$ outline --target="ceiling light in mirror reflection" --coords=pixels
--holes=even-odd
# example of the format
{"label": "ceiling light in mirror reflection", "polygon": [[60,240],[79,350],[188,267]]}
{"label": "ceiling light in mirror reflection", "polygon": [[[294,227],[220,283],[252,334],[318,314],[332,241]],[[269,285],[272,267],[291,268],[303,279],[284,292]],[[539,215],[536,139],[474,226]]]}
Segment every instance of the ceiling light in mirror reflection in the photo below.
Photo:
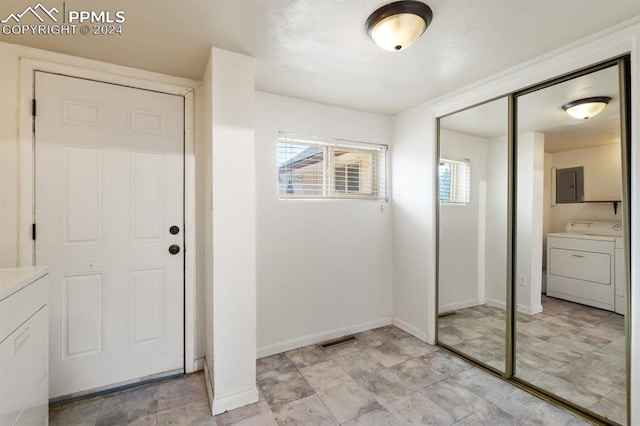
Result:
{"label": "ceiling light in mirror reflection", "polygon": [[600,97],[592,97],[569,102],[563,105],[562,109],[573,118],[586,120],[600,114],[607,106],[611,99],[612,98],[602,96]]}

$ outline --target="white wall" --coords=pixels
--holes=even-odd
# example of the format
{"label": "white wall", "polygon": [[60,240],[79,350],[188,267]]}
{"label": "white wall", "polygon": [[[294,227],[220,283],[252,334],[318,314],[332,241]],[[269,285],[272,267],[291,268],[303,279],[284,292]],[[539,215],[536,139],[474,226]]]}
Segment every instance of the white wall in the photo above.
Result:
{"label": "white wall", "polygon": [[[585,200],[621,200],[621,155],[619,143],[595,147],[561,152],[551,154],[551,166],[558,169],[582,166],[584,167],[584,176]],[[576,203],[574,204],[558,204],[550,208],[551,219],[549,232],[563,232],[568,221],[576,219],[615,221],[622,221],[622,209],[618,206],[618,215],[614,214],[612,203],[601,204],[597,203]]]}
{"label": "white wall", "polygon": [[508,149],[506,137],[497,137],[487,141],[487,180],[486,223],[485,262],[485,302],[493,307],[506,308],[507,262],[508,186]]}
{"label": "white wall", "polygon": [[431,343],[435,341],[436,296],[435,283],[435,195],[436,135],[434,115],[429,105],[424,104],[397,115],[394,122],[392,168],[393,242],[394,280],[393,291],[393,312],[395,324],[418,337]]}
{"label": "white wall", "polygon": [[471,177],[470,184],[470,202],[466,204],[440,203],[439,263],[439,312],[446,312],[461,308],[484,304],[485,288],[485,267],[485,216],[486,194],[487,140],[485,139],[449,130],[442,129],[440,133],[440,154],[442,158],[462,159],[469,160]]}
{"label": "white wall", "polygon": [[364,200],[278,200],[277,183],[277,140],[279,131],[305,135],[326,137],[389,145],[392,138],[391,117],[345,109],[260,92],[256,92],[256,139],[257,213],[258,329],[257,336],[258,356],[264,356],[346,334],[391,323],[392,309],[392,259],[391,210],[388,202]]}
{"label": "white wall", "polygon": [[[199,307],[202,314],[197,318],[202,337],[196,350],[203,357],[207,354],[207,384],[214,390],[211,374],[213,373],[213,233],[213,214],[212,191],[213,176],[212,171],[212,141],[213,127],[212,104],[213,100],[212,81],[213,83],[211,54],[203,78],[203,84],[196,89],[196,121],[198,129],[195,148],[197,176],[196,185],[196,203],[197,215],[196,219],[197,241],[197,279],[199,290],[197,294]],[[213,391],[210,396],[213,401]]]}
{"label": "white wall", "polygon": [[513,241],[516,245],[516,298],[519,311],[530,314],[535,314],[543,311],[539,296],[542,292],[542,215],[543,211],[542,198],[544,183],[544,134],[536,132],[518,134],[518,146],[517,153],[518,157],[516,199],[517,206],[516,225],[517,241]]}
{"label": "white wall", "polygon": [[206,356],[209,373],[213,375],[213,387],[214,391],[213,412],[217,414],[259,400],[255,380],[256,338],[256,194],[254,114],[254,100],[255,62],[253,58],[219,49],[213,48],[211,53],[212,123],[212,179],[213,285],[212,300],[207,301],[208,306],[212,302],[213,334],[213,348],[207,346]]}

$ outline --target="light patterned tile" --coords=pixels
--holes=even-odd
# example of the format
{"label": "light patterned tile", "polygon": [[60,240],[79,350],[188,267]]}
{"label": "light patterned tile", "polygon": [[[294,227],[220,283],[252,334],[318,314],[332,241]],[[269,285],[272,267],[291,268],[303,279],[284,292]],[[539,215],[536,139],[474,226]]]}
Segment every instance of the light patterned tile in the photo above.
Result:
{"label": "light patterned tile", "polygon": [[164,426],[173,425],[178,426],[216,426],[216,421],[208,406],[203,407],[200,403],[190,403],[158,412],[157,417],[157,426]]}
{"label": "light patterned tile", "polygon": [[473,413],[457,422],[455,426],[519,426],[520,424],[518,420],[514,417],[491,404],[487,403],[487,404],[479,408]]}
{"label": "light patterned tile", "polygon": [[412,336],[401,339],[398,339],[391,342],[391,343],[399,348],[401,352],[411,357],[419,357],[438,350],[437,346],[426,344],[428,343],[423,342],[415,337]]}
{"label": "light patterned tile", "polygon": [[107,397],[105,400],[96,424],[99,426],[109,426],[124,423],[128,423],[140,418],[157,413],[158,409],[158,385],[150,385],[140,388],[133,389]]}
{"label": "light patterned tile", "polygon": [[356,382],[352,381],[347,383],[341,384],[318,392],[318,396],[337,420],[341,423],[343,423],[368,412],[380,408],[379,403],[374,399],[372,395],[363,389],[356,383]]}
{"label": "light patterned tile", "polygon": [[626,398],[622,399],[612,399],[605,397],[589,407],[590,410],[612,420],[617,423],[623,425],[627,425],[627,415]]}
{"label": "light patterned tile", "polygon": [[384,366],[369,354],[365,350],[357,353],[334,359],[342,369],[354,379],[360,377],[367,375],[384,368]]}
{"label": "light patterned tile", "polygon": [[496,401],[493,404],[503,411],[518,419],[523,425],[551,425],[558,426],[567,425],[570,421],[576,420],[574,416],[523,391],[519,390],[511,393],[503,398]]}
{"label": "light patterned tile", "polygon": [[384,369],[367,376],[356,379],[356,381],[361,388],[369,392],[380,404],[384,404],[393,401],[409,394],[412,391],[407,387],[407,383],[400,378],[392,369]]}
{"label": "light patterned tile", "polygon": [[365,350],[370,356],[381,364],[386,367],[391,367],[411,359],[411,356],[404,354],[397,346],[390,343],[383,343],[385,344],[376,347]]}
{"label": "light patterned tile", "polygon": [[440,373],[445,376],[452,376],[473,367],[470,364],[464,361],[459,358],[444,351],[438,351],[419,358],[424,361],[427,367]]}
{"label": "light patterned tile", "polygon": [[[155,414],[150,414],[133,420],[128,422],[126,426],[156,426],[157,424],[157,414],[153,413]],[[189,424],[183,422],[182,425],[187,425]]]}
{"label": "light patterned tile", "polygon": [[96,424],[104,401],[104,397],[89,401],[82,401],[69,405],[52,409],[49,414],[49,426],[66,426],[70,425],[81,426],[92,426]]}
{"label": "light patterned tile", "polygon": [[206,406],[207,402],[206,386],[203,373],[194,373],[183,377],[158,384],[158,411],[162,411],[167,409],[181,406],[193,401],[195,397]]}
{"label": "light patterned tile", "polygon": [[329,426],[338,425],[338,422],[322,402],[316,394],[310,396],[279,407],[274,413],[277,423],[282,426],[288,425],[295,426],[300,425]]}
{"label": "light patterned tile", "polygon": [[391,368],[401,379],[406,387],[410,390],[416,391],[444,379],[448,377],[448,375],[430,368],[427,362],[421,358],[416,358],[395,366]]}
{"label": "light patterned tile", "polygon": [[310,366],[318,363],[327,361],[329,359],[323,350],[316,345],[311,345],[286,352],[287,357],[289,358],[298,369]]}
{"label": "light patterned tile", "polygon": [[378,333],[374,330],[370,330],[355,334],[357,341],[352,344],[360,349],[365,349],[382,345],[385,341],[385,337]]}
{"label": "light patterned tile", "polygon": [[384,408],[381,408],[365,414],[347,422],[342,425],[346,426],[403,426],[403,424]]}
{"label": "light patterned tile", "polygon": [[269,412],[264,412],[237,422],[238,423],[233,423],[233,426],[277,426],[278,424],[274,415],[271,411],[267,411]]}
{"label": "light patterned tile", "polygon": [[217,426],[227,426],[250,417],[256,416],[262,413],[271,411],[271,410],[267,402],[263,399],[255,403],[244,406],[215,416]]}
{"label": "light patterned tile", "polygon": [[385,405],[385,408],[404,425],[434,425],[445,426],[454,424],[455,420],[451,415],[420,393],[417,392]]}
{"label": "light patterned tile", "polygon": [[493,376],[477,368],[473,368],[451,377],[451,382],[460,388],[469,390],[481,398],[489,402],[492,402],[505,396],[517,389],[512,385],[499,378]]}
{"label": "light patterned tile", "polygon": [[256,365],[256,378],[259,385],[264,385],[282,382],[293,378],[298,375],[298,370],[291,360],[283,353],[263,358],[257,360]]}
{"label": "light patterned tile", "polygon": [[297,376],[283,382],[261,386],[261,388],[266,400],[272,409],[272,410],[280,406],[308,396],[313,394],[314,392],[307,382],[299,372]]}
{"label": "light patterned tile", "polygon": [[488,403],[474,393],[459,386],[450,379],[446,379],[420,390],[418,393],[434,403],[457,421],[486,406]]}
{"label": "light patterned tile", "polygon": [[317,392],[336,385],[353,380],[335,361],[327,361],[300,369],[301,373],[313,389]]}

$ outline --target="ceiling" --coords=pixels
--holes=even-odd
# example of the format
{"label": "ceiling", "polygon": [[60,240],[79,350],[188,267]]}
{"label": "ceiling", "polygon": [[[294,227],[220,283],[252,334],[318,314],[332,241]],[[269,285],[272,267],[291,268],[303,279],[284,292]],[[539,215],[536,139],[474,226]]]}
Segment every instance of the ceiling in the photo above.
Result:
{"label": "ceiling", "polygon": [[[366,35],[364,23],[370,13],[387,2],[378,0],[65,0],[65,10],[85,10],[126,11],[122,35],[103,36],[21,35],[0,35],[0,40],[198,80],[202,78],[211,45],[256,57],[256,88],[263,91],[366,111],[393,114],[600,31],[640,14],[640,0],[615,0],[615,6],[605,0],[425,0],[433,10],[434,19],[422,38],[407,50],[393,53],[381,50]],[[3,0],[0,4],[0,19],[34,5],[38,0]],[[63,8],[63,0],[41,0],[44,6]]]}
{"label": "ceiling", "polygon": [[[517,131],[521,133],[535,131],[545,134],[545,152],[559,152],[616,143],[620,143],[620,123],[618,75],[618,68],[614,66],[532,92],[517,98]],[[441,127],[462,133],[488,139],[507,135],[508,109],[506,97],[446,116],[441,121]],[[562,110],[562,105],[571,101],[596,96],[607,96],[613,99],[601,114],[587,120],[578,120],[571,117]]]}

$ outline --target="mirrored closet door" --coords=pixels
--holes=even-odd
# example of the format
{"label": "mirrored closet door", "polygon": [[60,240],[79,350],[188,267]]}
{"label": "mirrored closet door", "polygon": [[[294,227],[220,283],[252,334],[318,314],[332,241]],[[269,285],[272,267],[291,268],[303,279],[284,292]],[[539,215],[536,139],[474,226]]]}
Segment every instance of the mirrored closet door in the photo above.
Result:
{"label": "mirrored closet door", "polygon": [[438,344],[499,375],[557,403],[605,424],[626,424],[629,410],[627,357],[629,329],[629,205],[630,181],[629,168],[628,57],[600,64],[443,117],[438,119],[438,185],[437,236]]}
{"label": "mirrored closet door", "polygon": [[439,305],[438,338],[440,343],[488,365],[500,372],[505,373],[506,316],[508,272],[507,268],[508,218],[508,99],[500,98],[439,119],[439,140],[438,197],[439,201],[438,258]]}
{"label": "mirrored closet door", "polygon": [[620,424],[625,424],[627,411],[625,312],[627,286],[624,244],[624,214],[627,203],[622,201],[627,185],[626,155],[621,108],[620,69],[616,62],[518,94],[514,101],[517,110],[514,140],[515,174],[515,241],[514,276],[516,301],[515,344],[515,377],[597,415]]}

